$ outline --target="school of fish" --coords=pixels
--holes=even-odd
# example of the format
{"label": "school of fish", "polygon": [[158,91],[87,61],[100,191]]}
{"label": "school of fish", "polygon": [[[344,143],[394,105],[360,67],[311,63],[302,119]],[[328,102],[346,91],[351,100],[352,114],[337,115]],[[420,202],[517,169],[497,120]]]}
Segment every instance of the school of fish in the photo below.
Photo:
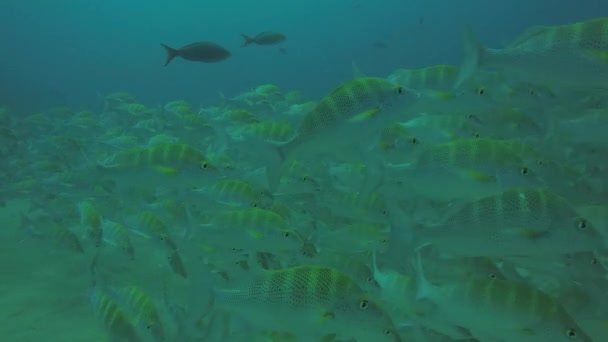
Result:
{"label": "school of fish", "polygon": [[[543,342],[608,340],[608,45],[608,17],[576,23],[529,28],[502,49],[485,48],[468,27],[464,35],[465,56],[461,66],[435,65],[420,69],[398,69],[386,77],[369,77],[358,71],[318,101],[305,101],[299,91],[284,91],[270,83],[199,109],[180,99],[161,106],[146,106],[125,92],[106,95],[103,108],[95,111],[58,108],[17,118],[9,109],[0,109],[0,153],[2,157],[0,201],[29,197],[31,208],[23,214],[17,236],[90,260],[90,268],[81,271],[90,281],[90,310],[110,341],[310,341],[337,342],[416,341]],[[228,58],[229,53],[210,43],[197,43],[178,50],[165,46],[168,64],[176,55],[189,60],[212,61]],[[244,35],[245,44],[272,45],[285,39],[281,34],[265,33],[252,37]],[[588,333],[588,323],[603,323],[605,340]]]}

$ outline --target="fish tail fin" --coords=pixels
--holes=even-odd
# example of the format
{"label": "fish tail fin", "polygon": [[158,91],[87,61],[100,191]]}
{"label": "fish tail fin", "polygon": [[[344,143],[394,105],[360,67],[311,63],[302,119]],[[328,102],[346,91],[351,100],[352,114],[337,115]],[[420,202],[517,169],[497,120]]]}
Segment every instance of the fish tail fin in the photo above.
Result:
{"label": "fish tail fin", "polygon": [[435,286],[431,284],[425,276],[423,267],[421,250],[429,245],[424,245],[419,247],[415,251],[415,255],[413,263],[413,267],[415,271],[416,275],[416,279],[417,289],[416,298],[417,300],[426,299],[432,299],[433,291],[435,290]]}
{"label": "fish tail fin", "polygon": [[161,47],[163,47],[166,53],[166,60],[164,66],[166,66],[179,54],[177,50],[166,45],[161,43]]}
{"label": "fish tail fin", "polygon": [[365,73],[362,72],[357,63],[353,60],[351,64],[353,76],[353,79],[362,78],[363,78],[367,77]]}
{"label": "fish tail fin", "polygon": [[244,34],[241,34],[241,36],[243,39],[244,40],[242,45],[241,46],[241,47],[245,47],[251,44],[252,43],[254,43],[254,39]]}
{"label": "fish tail fin", "polygon": [[195,340],[207,340],[201,333],[205,335],[209,333],[209,331],[215,311],[215,291],[216,279],[213,270],[205,262],[201,262],[193,268],[197,270],[190,279],[190,285],[186,292],[186,296],[189,300],[185,306],[177,305],[172,297],[173,293],[165,280],[163,286],[163,294],[165,305],[172,307],[177,325],[177,334],[181,340],[192,340],[193,336],[198,338]]}
{"label": "fish tail fin", "polygon": [[458,77],[453,88],[457,88],[470,78],[476,71],[482,62],[482,58],[487,49],[483,45],[478,39],[470,26],[466,25],[463,38],[464,44],[463,48],[464,50],[464,59],[459,71]]}
{"label": "fish tail fin", "polygon": [[266,173],[269,190],[273,193],[278,189],[282,175],[282,168],[286,157],[285,150],[284,146],[274,145],[274,155],[270,157],[266,169]]}

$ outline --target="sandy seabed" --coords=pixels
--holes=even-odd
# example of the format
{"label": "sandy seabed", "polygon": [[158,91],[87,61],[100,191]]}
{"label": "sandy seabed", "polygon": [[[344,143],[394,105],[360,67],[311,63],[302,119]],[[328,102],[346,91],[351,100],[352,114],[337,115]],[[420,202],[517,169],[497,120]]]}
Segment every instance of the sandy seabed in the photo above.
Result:
{"label": "sandy seabed", "polygon": [[[90,302],[91,284],[90,268],[91,254],[77,254],[49,245],[47,241],[40,241],[27,236],[19,230],[21,214],[27,212],[29,202],[20,200],[6,203],[0,210],[0,323],[0,340],[10,342],[102,342],[109,341],[108,335],[97,318]],[[593,337],[595,341],[608,341],[608,320],[601,321],[589,321],[579,322]]]}

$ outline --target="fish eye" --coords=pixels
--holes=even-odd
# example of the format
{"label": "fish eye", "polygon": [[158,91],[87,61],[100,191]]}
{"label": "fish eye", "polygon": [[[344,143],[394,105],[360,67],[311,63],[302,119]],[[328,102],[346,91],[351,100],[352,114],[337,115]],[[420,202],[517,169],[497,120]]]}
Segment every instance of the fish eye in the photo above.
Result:
{"label": "fish eye", "polygon": [[479,133],[474,133],[473,136],[475,138],[479,138],[480,137]]}
{"label": "fish eye", "polygon": [[523,175],[527,175],[529,171],[530,170],[526,167],[522,167],[524,168],[521,168],[520,173]]}
{"label": "fish eye", "polygon": [[388,211],[387,213],[387,210],[383,210],[381,211],[382,215],[387,215]]}
{"label": "fish eye", "polygon": [[391,335],[392,335],[392,331],[388,329],[387,328],[384,332],[384,334],[388,336]]}
{"label": "fish eye", "polygon": [[587,221],[585,219],[581,219],[578,223],[578,228],[582,230],[586,229],[587,227]]}
{"label": "fish eye", "polygon": [[485,93],[485,89],[483,88],[479,88],[478,87],[477,92],[479,95],[484,95]]}
{"label": "fish eye", "polygon": [[396,92],[397,94],[402,95],[404,92],[402,87],[397,87]]}
{"label": "fish eye", "polygon": [[594,258],[591,260],[591,264],[593,265],[597,265],[599,262],[600,261],[596,258]]}
{"label": "fish eye", "polygon": [[288,231],[284,232],[283,236],[284,234],[284,238],[285,236],[286,238],[290,236],[290,232],[286,232]]}
{"label": "fish eye", "polygon": [[419,143],[418,139],[414,137],[412,138],[411,138],[410,142],[415,145]]}
{"label": "fish eye", "polygon": [[571,328],[570,328],[566,330],[566,336],[571,339],[573,339],[577,338],[578,335],[576,330]]}
{"label": "fish eye", "polygon": [[303,176],[302,179],[302,181],[308,181],[309,180],[308,176]]}
{"label": "fish eye", "polygon": [[203,169],[207,169],[209,165],[208,164],[207,162],[203,162],[201,165],[202,170]]}
{"label": "fish eye", "polygon": [[489,276],[489,278],[493,280],[497,279],[497,275],[494,273],[490,273]]}
{"label": "fish eye", "polygon": [[364,309],[363,310],[367,308],[369,304],[367,300],[361,300],[360,304],[359,305],[360,309]]}

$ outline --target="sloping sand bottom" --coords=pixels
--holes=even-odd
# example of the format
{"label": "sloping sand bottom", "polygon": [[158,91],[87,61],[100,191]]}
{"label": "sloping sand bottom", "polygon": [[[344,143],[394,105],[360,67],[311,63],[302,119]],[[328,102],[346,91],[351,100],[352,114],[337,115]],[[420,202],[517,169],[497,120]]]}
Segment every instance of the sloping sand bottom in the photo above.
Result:
{"label": "sloping sand bottom", "polygon": [[[0,267],[2,271],[0,285],[0,340],[14,342],[43,342],[89,341],[100,342],[109,341],[108,335],[97,318],[90,302],[91,284],[90,266],[92,258],[91,253],[79,254],[57,248],[44,241],[29,238],[19,231],[20,213],[27,211],[28,201],[13,201],[0,210]],[[130,275],[126,279],[139,279],[139,286],[152,285],[151,293],[157,300],[162,297],[159,274],[166,278],[173,294],[183,291],[186,282],[177,279],[165,270],[159,272],[158,263],[161,259],[145,258],[145,263],[129,264],[120,256],[105,255],[104,265],[114,269],[108,270],[124,283],[126,275]],[[608,341],[608,320],[578,322],[594,336],[594,341]],[[155,254],[152,246],[139,246],[140,255],[149,256]],[[182,301],[187,298],[178,298]]]}

